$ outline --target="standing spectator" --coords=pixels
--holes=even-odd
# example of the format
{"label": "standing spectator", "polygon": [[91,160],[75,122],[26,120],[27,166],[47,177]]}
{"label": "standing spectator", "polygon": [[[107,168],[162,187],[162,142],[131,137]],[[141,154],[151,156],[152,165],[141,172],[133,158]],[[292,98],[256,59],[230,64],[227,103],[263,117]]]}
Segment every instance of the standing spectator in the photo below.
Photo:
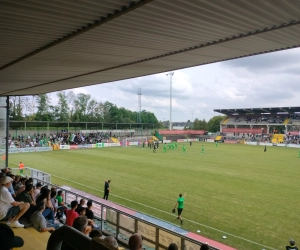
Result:
{"label": "standing spectator", "polygon": [[106,199],[107,201],[108,197],[110,190],[109,185],[111,181],[111,180],[106,181],[105,179],[104,182],[105,180],[104,193],[103,199]]}
{"label": "standing spectator", "polygon": [[73,223],[75,219],[79,216],[77,212],[75,212],[75,208],[76,209],[78,205],[78,201],[75,200],[71,202],[71,209],[66,211],[66,224],[69,226],[73,226]]}
{"label": "standing spectator", "polygon": [[298,250],[298,247],[296,245],[294,240],[292,239],[289,240],[290,245],[288,246],[286,246],[286,250]]}
{"label": "standing spectator", "polygon": [[129,250],[140,250],[144,249],[142,247],[142,236],[140,234],[136,233],[134,234],[132,234],[129,239],[128,246],[129,244]]}
{"label": "standing spectator", "polygon": [[0,179],[0,186],[1,184],[0,191],[0,220],[5,221],[9,221],[12,228],[13,227],[24,227],[24,225],[19,223],[18,220],[28,209],[29,208],[29,204],[28,203],[20,202],[15,201],[12,196],[9,192],[8,189],[12,184],[12,178],[5,176]]}
{"label": "standing spectator", "polygon": [[37,211],[36,211],[31,215],[30,220],[30,221],[33,225],[33,226],[37,231],[42,232],[53,231],[59,227],[59,225],[54,223],[54,221],[52,220],[48,220],[48,223],[45,218],[42,214],[46,207],[44,202],[43,201],[39,203],[38,203],[36,207]]}

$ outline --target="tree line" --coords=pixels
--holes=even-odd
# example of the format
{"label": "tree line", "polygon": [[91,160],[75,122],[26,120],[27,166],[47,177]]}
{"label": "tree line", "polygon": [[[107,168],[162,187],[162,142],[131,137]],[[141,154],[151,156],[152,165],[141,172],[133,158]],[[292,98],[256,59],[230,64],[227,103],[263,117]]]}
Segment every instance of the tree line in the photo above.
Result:
{"label": "tree line", "polygon": [[195,130],[206,130],[210,132],[216,132],[220,131],[220,122],[226,117],[224,116],[215,116],[210,119],[211,120],[206,121],[205,119],[201,120],[198,120],[197,118],[194,120],[192,128]]}
{"label": "tree line", "polygon": [[[136,123],[138,114],[138,112],[134,112],[123,107],[118,108],[116,105],[107,101],[105,102],[98,101],[94,99],[88,94],[80,93],[76,94],[72,91],[61,91],[56,93],[56,95],[58,100],[56,105],[51,104],[51,100],[49,94],[42,94],[30,97],[14,96],[10,97],[10,120],[27,121],[48,121],[71,122],[92,122],[115,123]],[[143,110],[141,113],[141,123],[153,123],[157,125],[158,121],[154,113]]]}

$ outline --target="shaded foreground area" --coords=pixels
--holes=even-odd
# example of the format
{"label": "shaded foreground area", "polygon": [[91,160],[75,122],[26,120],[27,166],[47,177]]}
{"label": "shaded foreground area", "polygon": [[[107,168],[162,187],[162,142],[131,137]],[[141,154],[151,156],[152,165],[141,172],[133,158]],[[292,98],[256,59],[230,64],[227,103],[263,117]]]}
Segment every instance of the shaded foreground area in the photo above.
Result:
{"label": "shaded foreground area", "polygon": [[[202,143],[199,142],[187,147],[186,153],[182,153],[181,148],[183,144],[179,144],[178,150],[163,152],[163,147],[158,148],[156,155],[149,149],[136,147],[120,148],[86,149],[70,151],[58,151],[39,153],[10,154],[10,167],[15,167],[18,162],[23,161],[26,165],[53,174],[52,182],[61,185],[68,185],[102,197],[104,184],[103,179],[111,179],[111,193],[108,199],[142,212],[147,213],[175,224],[179,224],[175,216],[170,213],[180,191],[187,193],[183,217],[185,222],[183,228],[193,232],[200,230],[199,234],[239,249],[280,249],[286,245],[289,238],[295,238],[296,242],[299,231],[294,225],[294,220],[297,216],[297,208],[300,202],[295,198],[299,196],[297,176],[300,172],[298,154],[298,149],[269,147],[265,154],[262,147],[257,146],[220,144],[216,150],[214,143],[204,143],[205,155],[200,155]],[[228,236],[224,240],[221,236]]]}

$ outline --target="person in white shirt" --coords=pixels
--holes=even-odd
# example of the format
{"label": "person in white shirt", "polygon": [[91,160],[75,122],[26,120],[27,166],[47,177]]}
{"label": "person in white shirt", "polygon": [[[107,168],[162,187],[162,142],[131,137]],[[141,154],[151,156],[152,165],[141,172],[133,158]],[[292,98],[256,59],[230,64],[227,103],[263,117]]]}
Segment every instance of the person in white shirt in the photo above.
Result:
{"label": "person in white shirt", "polygon": [[6,221],[10,222],[10,226],[13,227],[24,227],[24,225],[19,223],[18,220],[29,208],[30,207],[29,203],[19,202],[15,201],[12,196],[9,192],[8,189],[12,184],[13,179],[7,176],[0,178],[0,221]]}
{"label": "person in white shirt", "polygon": [[34,191],[34,200],[36,200],[38,196],[40,193],[40,192],[42,185],[39,181],[36,185],[36,187]]}

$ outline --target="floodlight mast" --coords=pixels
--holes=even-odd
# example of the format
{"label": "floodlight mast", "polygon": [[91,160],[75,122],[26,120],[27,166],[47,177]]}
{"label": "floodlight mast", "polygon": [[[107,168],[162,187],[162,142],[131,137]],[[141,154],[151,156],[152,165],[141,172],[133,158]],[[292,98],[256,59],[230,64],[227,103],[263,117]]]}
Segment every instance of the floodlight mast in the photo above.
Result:
{"label": "floodlight mast", "polygon": [[170,72],[170,73],[165,74],[170,76],[170,119],[169,126],[169,130],[172,130],[172,78],[174,74],[174,72]]}

